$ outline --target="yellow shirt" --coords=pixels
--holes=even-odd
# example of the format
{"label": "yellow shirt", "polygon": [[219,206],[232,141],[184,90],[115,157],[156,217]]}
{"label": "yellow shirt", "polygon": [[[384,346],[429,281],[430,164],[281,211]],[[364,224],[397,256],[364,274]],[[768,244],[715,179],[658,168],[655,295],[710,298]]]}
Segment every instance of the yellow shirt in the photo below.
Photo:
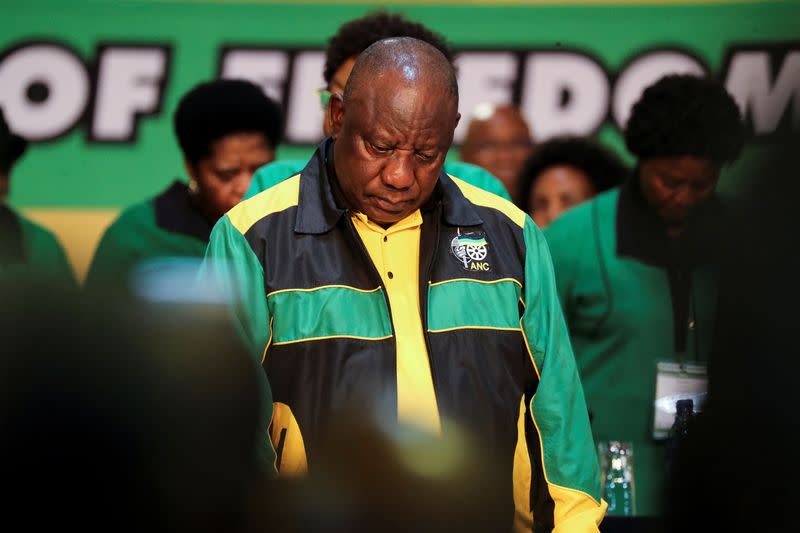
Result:
{"label": "yellow shirt", "polygon": [[399,422],[436,435],[440,434],[441,427],[421,318],[419,295],[419,255],[422,215],[418,210],[386,229],[371,221],[363,213],[353,213],[352,220],[357,231],[382,279],[390,304],[396,342],[397,378],[397,405]]}

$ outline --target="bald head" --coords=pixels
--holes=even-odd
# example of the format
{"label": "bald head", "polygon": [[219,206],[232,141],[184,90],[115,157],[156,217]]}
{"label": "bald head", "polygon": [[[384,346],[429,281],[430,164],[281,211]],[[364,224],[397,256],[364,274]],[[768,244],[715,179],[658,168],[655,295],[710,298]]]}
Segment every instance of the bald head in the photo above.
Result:
{"label": "bald head", "polygon": [[412,38],[392,38],[375,43],[360,55],[347,83],[344,95],[334,94],[329,102],[331,133],[334,140],[334,162],[338,183],[349,208],[364,214],[373,221],[385,225],[393,224],[412,214],[430,198],[438,180],[459,119],[457,86],[452,66],[442,53],[430,45]]}
{"label": "bald head", "polygon": [[423,41],[409,37],[394,37],[379,41],[371,45],[359,55],[348,80],[344,92],[345,100],[358,97],[365,84],[372,84],[376,79],[387,76],[395,78],[398,83],[413,86],[423,85],[428,90],[435,92],[441,91],[446,92],[458,103],[458,87],[454,66],[438,49]]}
{"label": "bald head", "polygon": [[533,151],[534,147],[528,126],[518,108],[508,105],[499,105],[481,104],[474,111],[461,151],[461,160],[483,167],[499,179],[515,201],[520,200],[519,175],[526,160]]}

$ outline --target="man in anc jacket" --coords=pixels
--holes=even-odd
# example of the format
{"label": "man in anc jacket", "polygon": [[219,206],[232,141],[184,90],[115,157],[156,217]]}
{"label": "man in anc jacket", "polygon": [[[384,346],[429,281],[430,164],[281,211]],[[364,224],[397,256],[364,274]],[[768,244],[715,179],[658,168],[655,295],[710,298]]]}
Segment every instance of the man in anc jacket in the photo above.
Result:
{"label": "man in anc jacket", "polygon": [[446,434],[451,422],[481,437],[486,452],[506,466],[509,506],[515,504],[514,527],[529,531],[535,524],[561,531],[596,531],[606,506],[600,499],[599,473],[584,398],[558,300],[550,257],[543,236],[528,217],[509,202],[441,172],[458,120],[458,91],[453,67],[439,51],[420,40],[404,37],[381,40],[360,55],[343,94],[331,97],[332,138],[325,139],[302,172],[239,204],[219,221],[212,232],[204,270],[238,297],[234,312],[256,358],[262,362],[269,385],[265,382],[264,453],[283,475],[314,469],[326,426],[354,406],[368,416],[380,408],[383,417],[434,435]]}

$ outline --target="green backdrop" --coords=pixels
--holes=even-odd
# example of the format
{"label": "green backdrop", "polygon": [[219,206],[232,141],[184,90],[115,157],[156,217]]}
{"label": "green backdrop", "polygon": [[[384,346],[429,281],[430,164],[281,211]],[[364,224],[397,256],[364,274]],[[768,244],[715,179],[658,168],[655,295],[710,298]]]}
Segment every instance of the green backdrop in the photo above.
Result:
{"label": "green backdrop", "polygon": [[[0,7],[0,54],[26,41],[44,40],[65,43],[90,64],[96,56],[96,47],[100,42],[167,43],[173,48],[162,112],[141,118],[136,143],[122,144],[90,142],[82,125],[56,140],[34,143],[13,176],[11,203],[21,207],[120,207],[151,196],[182,172],[182,161],[172,134],[170,117],[181,94],[198,81],[216,76],[221,46],[232,43],[278,47],[320,48],[341,23],[377,7],[367,2],[343,4],[296,2],[165,0],[2,0]],[[560,47],[588,51],[613,73],[638,51],[654,47],[675,46],[695,53],[715,74],[721,69],[726,51],[732,44],[797,42],[800,31],[800,1],[685,2],[534,2],[495,3],[413,2],[384,5],[388,9],[401,12],[444,34],[458,49],[527,49]],[[751,167],[770,145],[762,138],[749,147],[740,168]],[[616,128],[607,124],[599,131],[600,137],[620,151],[624,150]],[[282,146],[278,156],[286,158],[308,157],[310,146]],[[732,188],[742,172],[732,168],[722,186]],[[795,114],[800,103],[795,95]]]}

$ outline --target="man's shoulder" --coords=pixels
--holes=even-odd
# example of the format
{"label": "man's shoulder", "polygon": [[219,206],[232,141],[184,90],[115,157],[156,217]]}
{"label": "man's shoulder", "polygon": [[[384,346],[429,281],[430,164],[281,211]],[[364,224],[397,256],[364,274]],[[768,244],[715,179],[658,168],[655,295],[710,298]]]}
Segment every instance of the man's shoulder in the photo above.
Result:
{"label": "man's shoulder", "polygon": [[298,204],[301,174],[296,174],[251,197],[244,200],[238,204],[226,214],[227,219],[240,233],[245,234],[251,227],[264,218],[276,213],[284,211]]}
{"label": "man's shoulder", "polygon": [[448,174],[453,181],[467,200],[474,205],[490,209],[519,227],[524,228],[526,216],[524,212],[508,200],[469,183],[459,177]]}
{"label": "man's shoulder", "polygon": [[502,182],[489,172],[481,167],[468,163],[460,161],[447,161],[444,168],[446,173],[457,176],[463,181],[506,199],[510,201],[511,199]]}
{"label": "man's shoulder", "polygon": [[268,189],[301,172],[307,163],[307,161],[301,160],[278,160],[267,164],[259,168],[254,175],[249,188],[243,199],[248,199]]}

